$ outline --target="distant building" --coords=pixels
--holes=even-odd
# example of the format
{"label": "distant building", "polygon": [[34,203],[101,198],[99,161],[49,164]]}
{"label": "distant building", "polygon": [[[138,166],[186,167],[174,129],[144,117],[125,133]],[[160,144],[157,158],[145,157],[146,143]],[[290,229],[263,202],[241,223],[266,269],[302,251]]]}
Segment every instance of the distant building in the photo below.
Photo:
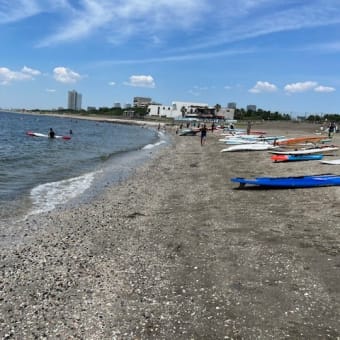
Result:
{"label": "distant building", "polygon": [[227,104],[227,108],[232,109],[236,109],[237,108],[237,104],[235,102],[231,102]]}
{"label": "distant building", "polygon": [[221,108],[217,114],[218,117],[227,120],[233,120],[234,118],[235,113],[235,109],[233,108]]}
{"label": "distant building", "polygon": [[144,108],[148,106],[152,101],[152,99],[148,97],[134,97],[133,102],[133,106],[135,107]]}
{"label": "distant building", "polygon": [[246,110],[247,108],[247,112],[248,111],[256,112],[257,108],[256,105],[247,105]]}
{"label": "distant building", "polygon": [[114,103],[113,107],[116,108],[121,108],[121,103],[117,102],[115,103]]}
{"label": "distant building", "polygon": [[68,92],[68,109],[76,111],[81,110],[82,100],[82,95],[74,90]]}
{"label": "distant building", "polygon": [[234,109],[222,108],[217,112],[215,107],[210,107],[205,103],[183,102],[173,101],[172,105],[168,106],[157,104],[150,104],[148,107],[148,114],[151,116],[167,117],[177,119],[192,119],[190,120],[199,119],[233,119],[235,110]]}
{"label": "distant building", "polygon": [[198,118],[198,113],[196,113],[196,108],[201,107],[208,107],[208,104],[202,103],[182,102],[174,101],[171,106],[167,106],[159,104],[149,104],[148,109],[149,115],[154,116],[160,116],[172,118],[177,119],[186,117],[189,118]]}
{"label": "distant building", "polygon": [[95,111],[96,109],[96,107],[94,106],[88,106],[87,109],[87,111]]}
{"label": "distant building", "polygon": [[123,116],[129,118],[140,118],[140,116],[138,112],[135,112],[135,110],[129,109],[123,111]]}

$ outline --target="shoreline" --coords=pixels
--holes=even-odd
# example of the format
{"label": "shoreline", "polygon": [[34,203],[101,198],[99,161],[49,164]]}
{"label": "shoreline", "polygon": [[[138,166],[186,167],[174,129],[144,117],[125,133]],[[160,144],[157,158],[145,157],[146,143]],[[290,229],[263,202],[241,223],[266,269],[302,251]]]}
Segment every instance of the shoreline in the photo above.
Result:
{"label": "shoreline", "polygon": [[[280,175],[301,175],[305,173],[337,172],[336,168],[315,162],[280,164],[271,163],[266,152],[221,154],[217,133],[208,133],[207,144],[201,147],[199,137],[181,137],[171,132],[175,143],[161,150],[151,159],[135,170],[135,174],[118,185],[111,186],[92,202],[65,212],[57,210],[35,220],[26,221],[26,228],[40,228],[41,232],[25,243],[4,251],[2,255],[3,275],[1,316],[2,322],[1,337],[28,338],[39,336],[68,338],[167,339],[188,339],[257,338],[266,339],[339,337],[340,301],[340,235],[338,226],[340,194],[340,187],[287,190],[235,190],[235,185],[228,180],[233,176]],[[267,132],[290,135],[313,132],[314,126],[287,124],[263,124]]]}
{"label": "shoreline", "polygon": [[48,116],[64,118],[73,119],[82,119],[101,122],[106,122],[123,124],[132,125],[146,126],[155,127],[159,124],[163,127],[168,124],[163,122],[146,120],[132,119],[112,118],[114,117],[103,115],[81,115],[69,113],[65,114],[57,113],[47,113],[27,112],[8,112],[11,113],[28,115],[43,116]]}
{"label": "shoreline", "polygon": [[[154,138],[141,147],[115,155],[114,160],[105,162],[100,168],[95,167],[89,172],[80,174],[76,174],[72,177],[41,184],[39,186],[54,184],[49,190],[53,192],[53,197],[47,200],[45,205],[41,202],[36,206],[29,204],[29,196],[24,196],[18,205],[16,210],[9,209],[10,214],[6,215],[0,224],[1,232],[0,246],[4,248],[8,242],[11,247],[15,241],[21,242],[20,234],[24,234],[27,239],[33,237],[40,228],[33,227],[34,232],[30,232],[29,228],[26,228],[25,224],[29,225],[30,222],[43,218],[51,212],[56,211],[60,212],[83,204],[90,201],[101,194],[108,186],[113,186],[118,185],[134,174],[136,168],[149,161],[159,150],[172,141],[163,129],[158,132],[152,125],[144,125],[147,130],[153,131]],[[89,187],[82,191],[79,196],[72,196],[69,200],[66,194],[61,195],[61,190],[57,183],[69,181],[73,181],[73,186],[77,179],[81,182],[81,186],[84,187],[82,179],[87,176],[94,176]],[[99,122],[106,122],[106,117],[100,117],[100,119],[88,119],[87,116],[84,120]],[[73,115],[59,118],[74,119]],[[138,122],[135,124],[131,122],[131,126],[133,125],[139,128]]]}

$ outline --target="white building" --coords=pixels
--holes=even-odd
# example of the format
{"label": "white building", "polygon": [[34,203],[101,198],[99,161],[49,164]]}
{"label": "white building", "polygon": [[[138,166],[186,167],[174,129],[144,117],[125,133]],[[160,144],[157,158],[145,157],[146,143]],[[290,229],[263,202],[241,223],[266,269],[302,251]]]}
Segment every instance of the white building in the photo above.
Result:
{"label": "white building", "polygon": [[82,100],[82,95],[74,90],[70,91],[68,91],[68,109],[76,111],[77,110],[81,110]]}
{"label": "white building", "polygon": [[217,113],[213,107],[209,107],[207,103],[182,102],[178,101],[174,101],[171,106],[168,106],[156,104],[150,104],[148,107],[148,111],[150,116],[154,116],[174,118],[174,119],[189,118],[193,119],[202,117],[202,111],[214,112],[215,116],[217,116],[222,119],[234,119],[234,114],[235,110],[230,108],[221,108]]}
{"label": "white building", "polygon": [[234,120],[235,110],[234,108],[221,108],[217,114],[217,115],[222,117],[223,116],[225,120]]}
{"label": "white building", "polygon": [[156,104],[152,104],[148,106],[149,115],[154,116],[162,116],[176,119],[180,119],[181,118],[189,113],[190,113],[194,114],[195,108],[200,107],[208,107],[208,104],[204,103],[183,102],[175,101],[173,101],[171,106],[168,106]]}

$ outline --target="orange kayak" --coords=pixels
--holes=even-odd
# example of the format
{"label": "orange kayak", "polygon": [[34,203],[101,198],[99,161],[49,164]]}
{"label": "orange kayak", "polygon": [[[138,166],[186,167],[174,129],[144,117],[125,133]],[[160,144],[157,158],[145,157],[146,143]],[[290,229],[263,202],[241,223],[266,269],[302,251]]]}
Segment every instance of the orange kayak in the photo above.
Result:
{"label": "orange kayak", "polygon": [[279,145],[289,145],[301,143],[310,142],[315,143],[319,142],[325,138],[324,136],[304,136],[300,137],[297,137],[279,140],[274,144]]}

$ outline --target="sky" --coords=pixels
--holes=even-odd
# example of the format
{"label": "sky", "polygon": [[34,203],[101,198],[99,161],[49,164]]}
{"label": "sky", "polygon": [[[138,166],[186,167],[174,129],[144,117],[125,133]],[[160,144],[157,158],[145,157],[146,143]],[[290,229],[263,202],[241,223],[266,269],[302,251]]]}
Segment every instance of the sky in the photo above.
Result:
{"label": "sky", "polygon": [[82,107],[112,107],[114,103],[131,104],[135,96],[151,97],[154,102],[169,106],[172,101],[207,103],[210,107],[219,104],[223,107],[234,101],[240,109],[252,104],[262,109],[295,115],[340,113],[340,0],[0,0],[0,108],[48,109],[67,108],[67,91],[74,90],[82,94]]}

